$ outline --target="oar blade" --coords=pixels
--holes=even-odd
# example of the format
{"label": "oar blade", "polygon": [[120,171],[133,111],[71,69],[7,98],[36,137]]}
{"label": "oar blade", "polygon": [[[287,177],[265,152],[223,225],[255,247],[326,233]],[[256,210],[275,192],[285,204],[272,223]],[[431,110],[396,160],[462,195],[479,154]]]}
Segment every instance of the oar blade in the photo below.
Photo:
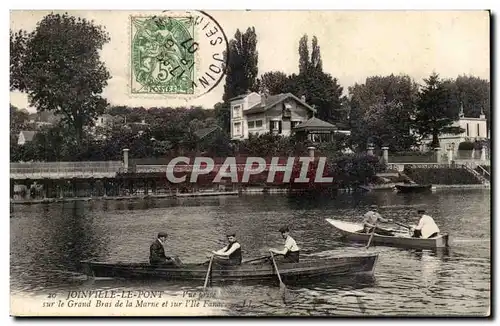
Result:
{"label": "oar blade", "polygon": [[287,304],[286,303],[287,289],[284,283],[280,283],[280,288],[279,292],[281,297],[283,301],[283,303]]}

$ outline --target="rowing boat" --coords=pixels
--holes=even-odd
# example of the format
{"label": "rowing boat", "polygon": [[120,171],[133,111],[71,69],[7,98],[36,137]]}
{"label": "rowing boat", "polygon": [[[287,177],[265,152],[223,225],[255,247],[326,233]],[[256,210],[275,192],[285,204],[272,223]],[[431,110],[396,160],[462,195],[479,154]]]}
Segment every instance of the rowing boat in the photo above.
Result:
{"label": "rowing boat", "polygon": [[[83,272],[90,277],[100,277],[134,279],[160,279],[173,281],[204,280],[207,272],[207,264],[186,264],[180,267],[155,267],[147,263],[138,263],[82,261]],[[298,263],[285,263],[277,261],[282,279],[290,281],[323,276],[366,275],[373,275],[378,256],[377,252],[369,254],[336,256],[332,258],[305,260]],[[255,264],[247,263],[237,266],[221,266],[213,265],[211,271],[211,278],[215,281],[242,281],[249,280],[256,281],[276,279],[276,274],[272,264],[269,260]]]}
{"label": "rowing boat", "polygon": [[398,184],[394,186],[398,189],[396,190],[403,193],[412,193],[425,192],[432,191],[432,184],[424,184],[426,185],[420,184]]}
{"label": "rowing boat", "polygon": [[[407,248],[424,249],[431,249],[448,247],[448,234],[446,233],[439,234],[437,237],[428,239],[416,238],[411,237],[408,233],[395,230],[390,230],[394,232],[394,236],[382,235],[375,233],[372,242],[375,244],[384,245]],[[330,219],[325,220],[332,225],[346,238],[351,241],[367,243],[371,234],[363,233],[363,226],[360,224]]]}

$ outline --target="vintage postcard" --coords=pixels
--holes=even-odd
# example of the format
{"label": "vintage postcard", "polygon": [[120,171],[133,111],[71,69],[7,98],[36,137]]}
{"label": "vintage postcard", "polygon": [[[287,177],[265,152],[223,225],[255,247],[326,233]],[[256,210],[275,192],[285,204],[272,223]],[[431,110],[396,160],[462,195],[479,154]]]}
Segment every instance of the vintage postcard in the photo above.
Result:
{"label": "vintage postcard", "polygon": [[155,11],[10,11],[10,315],[15,316],[402,316],[491,316],[491,192],[490,11],[235,11],[171,10],[167,8]]}

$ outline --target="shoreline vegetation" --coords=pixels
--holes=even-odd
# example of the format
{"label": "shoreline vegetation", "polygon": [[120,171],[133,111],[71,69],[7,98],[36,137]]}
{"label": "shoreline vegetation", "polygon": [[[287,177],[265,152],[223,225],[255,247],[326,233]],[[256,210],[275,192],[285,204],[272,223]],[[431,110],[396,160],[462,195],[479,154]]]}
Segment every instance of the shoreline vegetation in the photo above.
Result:
{"label": "shoreline vegetation", "polygon": [[[72,202],[83,201],[83,202],[96,201],[115,201],[138,200],[145,200],[183,198],[216,197],[221,197],[247,195],[277,195],[293,193],[299,193],[296,191],[290,191],[290,189],[276,188],[272,189],[262,188],[252,188],[252,189],[237,191],[216,191],[210,192],[210,195],[206,195],[207,192],[201,192],[185,193],[179,196],[175,193],[163,194],[150,194],[146,195],[142,194],[126,196],[104,196],[82,197],[50,198],[20,199],[11,199],[10,204],[13,205],[25,205],[44,204]],[[455,185],[433,185],[433,191],[446,190],[460,190],[483,189],[491,189],[490,184],[459,184]],[[360,192],[360,189],[338,189],[336,193],[349,193]],[[374,190],[377,191],[394,191],[386,189],[384,190]]]}

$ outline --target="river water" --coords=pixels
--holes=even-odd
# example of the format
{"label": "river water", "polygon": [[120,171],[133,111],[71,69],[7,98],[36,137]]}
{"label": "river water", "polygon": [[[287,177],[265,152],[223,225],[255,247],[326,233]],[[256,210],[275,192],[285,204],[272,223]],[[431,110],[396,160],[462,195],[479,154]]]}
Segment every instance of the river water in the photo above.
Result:
{"label": "river water", "polygon": [[445,315],[480,316],[486,314],[490,305],[490,190],[441,190],[431,194],[399,194],[392,192],[378,192],[359,194],[342,194],[334,197],[314,198],[292,198],[285,195],[248,195],[237,197],[168,199],[144,201],[98,201],[12,207],[10,220],[11,252],[11,295],[38,295],[50,292],[61,292],[78,289],[140,289],[149,288],[177,295],[181,291],[200,289],[201,284],[110,280],[89,280],[76,273],[78,262],[85,259],[108,261],[147,261],[150,245],[159,230],[168,231],[167,249],[187,263],[205,261],[207,253],[225,246],[225,231],[234,228],[243,247],[244,260],[267,255],[270,247],[282,248],[282,241],[277,230],[281,225],[289,225],[303,255],[328,257],[337,254],[367,252],[358,245],[340,242],[339,234],[325,221],[326,217],[358,222],[371,204],[379,204],[382,216],[402,222],[415,222],[416,210],[423,207],[434,217],[441,230],[450,234],[450,249],[446,252],[406,250],[380,246],[367,249],[380,254],[373,279],[330,279],[307,282],[288,286],[288,301],[285,306],[280,300],[277,284],[214,285],[219,292],[231,293],[247,300],[251,305],[231,307],[223,312],[229,315],[393,315],[418,316]]}

